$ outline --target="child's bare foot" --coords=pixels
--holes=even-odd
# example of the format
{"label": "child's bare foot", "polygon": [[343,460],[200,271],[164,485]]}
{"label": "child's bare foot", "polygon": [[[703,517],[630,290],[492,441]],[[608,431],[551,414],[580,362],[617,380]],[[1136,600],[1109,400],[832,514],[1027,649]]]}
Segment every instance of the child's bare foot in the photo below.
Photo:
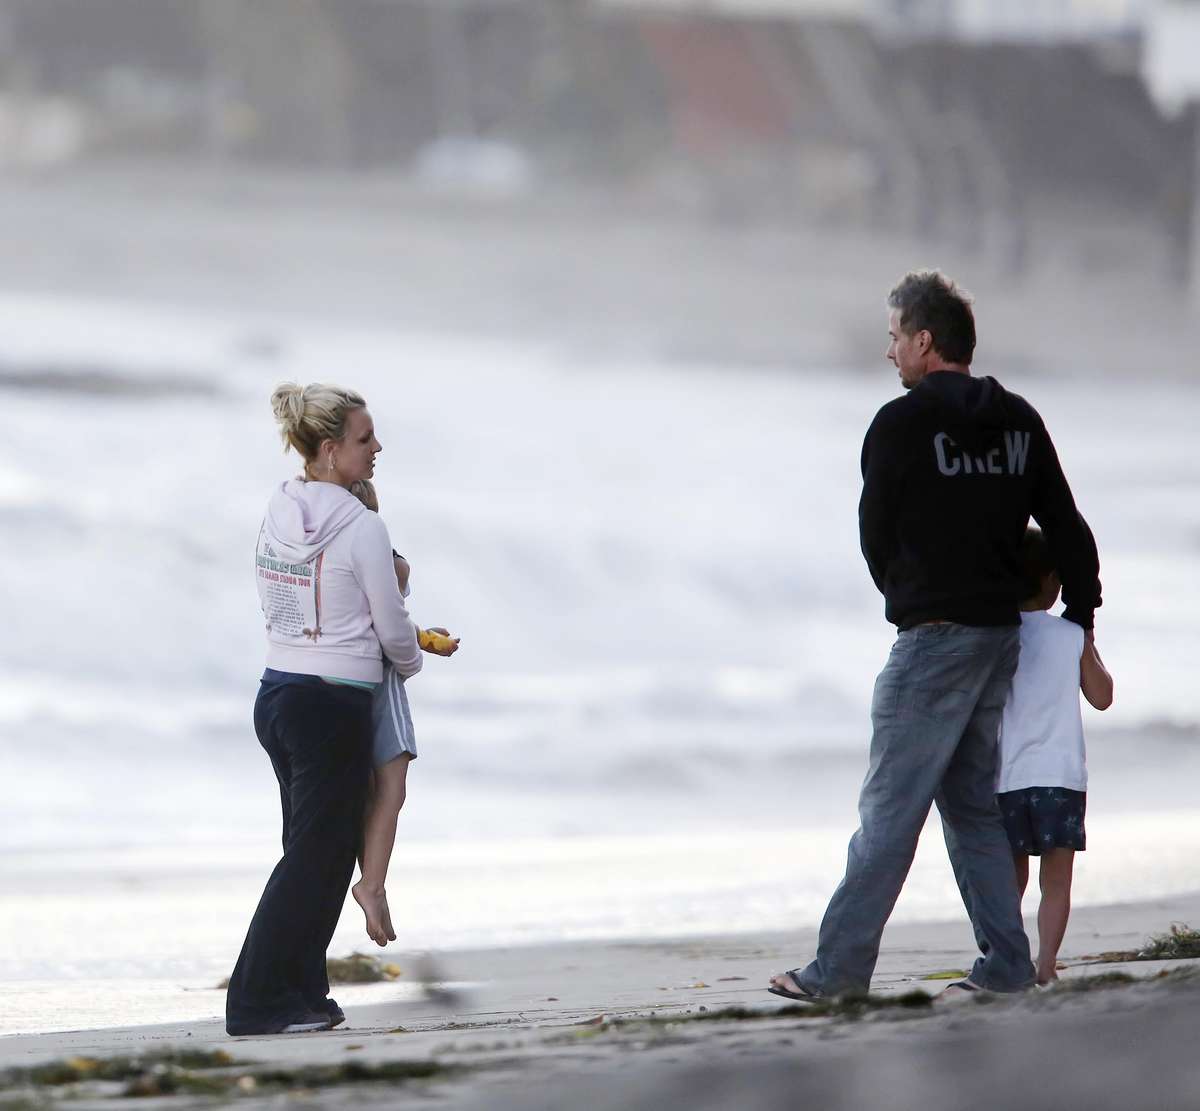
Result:
{"label": "child's bare foot", "polygon": [[351,888],[352,895],[363,911],[366,919],[366,933],[380,947],[386,946],[388,940],[395,940],[395,934],[390,932],[390,919],[385,892],[383,888],[368,891],[362,879]]}

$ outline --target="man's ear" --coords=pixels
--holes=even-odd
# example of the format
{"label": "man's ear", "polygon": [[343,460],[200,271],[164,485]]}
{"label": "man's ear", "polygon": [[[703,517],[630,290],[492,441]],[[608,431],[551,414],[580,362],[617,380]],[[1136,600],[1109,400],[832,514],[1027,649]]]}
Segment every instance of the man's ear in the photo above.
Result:
{"label": "man's ear", "polygon": [[929,330],[923,329],[917,333],[916,339],[919,352],[923,355],[928,353],[932,347],[932,334]]}

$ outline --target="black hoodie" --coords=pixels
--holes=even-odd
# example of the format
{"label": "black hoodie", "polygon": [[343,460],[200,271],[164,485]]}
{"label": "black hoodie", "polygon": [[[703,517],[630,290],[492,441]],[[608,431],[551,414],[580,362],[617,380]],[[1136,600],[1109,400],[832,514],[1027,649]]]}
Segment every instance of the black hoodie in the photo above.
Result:
{"label": "black hoodie", "polygon": [[1028,594],[1020,571],[1019,550],[1031,514],[1042,528],[1062,579],[1066,618],[1090,630],[1101,596],[1097,550],[1091,531],[1077,509],[1046,428],[1033,406],[992,379],[953,372],[934,372],[905,395],[881,407],[867,433],[862,452],[863,491],[859,509],[861,546],[875,583],[886,598],[886,618],[903,629],[934,619],[978,626],[1019,625],[1019,604]]}

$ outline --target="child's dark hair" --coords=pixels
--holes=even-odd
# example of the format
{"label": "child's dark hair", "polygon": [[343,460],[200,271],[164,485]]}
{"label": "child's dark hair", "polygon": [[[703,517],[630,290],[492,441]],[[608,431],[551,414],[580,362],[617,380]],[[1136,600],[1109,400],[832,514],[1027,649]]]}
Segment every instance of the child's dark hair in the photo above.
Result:
{"label": "child's dark hair", "polygon": [[1048,544],[1042,532],[1037,526],[1029,525],[1021,543],[1019,559],[1024,583],[1026,598],[1033,598],[1040,594],[1043,588],[1045,578],[1057,570]]}

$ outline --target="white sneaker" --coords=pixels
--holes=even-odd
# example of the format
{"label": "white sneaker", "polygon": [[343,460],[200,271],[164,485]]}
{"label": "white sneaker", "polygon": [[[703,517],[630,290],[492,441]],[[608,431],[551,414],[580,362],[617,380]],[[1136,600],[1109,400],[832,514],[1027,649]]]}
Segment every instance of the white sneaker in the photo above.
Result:
{"label": "white sneaker", "polygon": [[279,1032],[284,1034],[303,1033],[327,1030],[332,1027],[332,1020],[329,1015],[316,1012],[311,1012],[301,1020],[284,1026]]}

